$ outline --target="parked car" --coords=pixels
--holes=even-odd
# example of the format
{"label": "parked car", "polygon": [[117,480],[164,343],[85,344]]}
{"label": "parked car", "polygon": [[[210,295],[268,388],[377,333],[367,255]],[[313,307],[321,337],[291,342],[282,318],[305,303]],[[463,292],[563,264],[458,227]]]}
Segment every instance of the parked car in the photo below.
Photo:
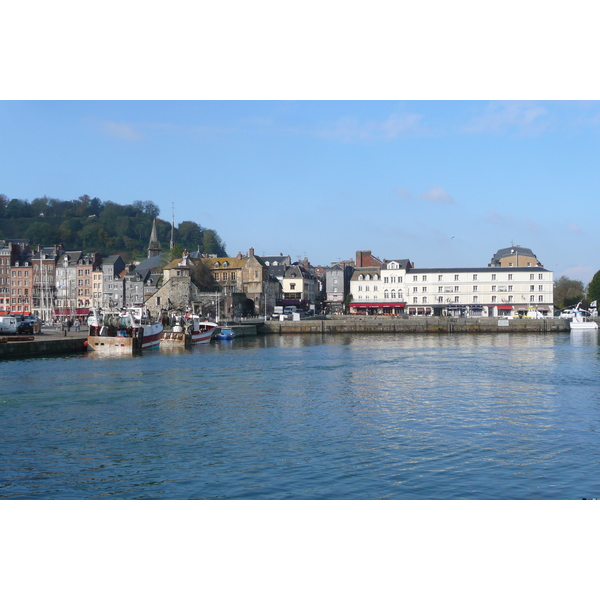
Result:
{"label": "parked car", "polygon": [[17,334],[22,335],[33,335],[34,333],[34,326],[33,322],[29,321],[22,321],[18,324],[17,329]]}

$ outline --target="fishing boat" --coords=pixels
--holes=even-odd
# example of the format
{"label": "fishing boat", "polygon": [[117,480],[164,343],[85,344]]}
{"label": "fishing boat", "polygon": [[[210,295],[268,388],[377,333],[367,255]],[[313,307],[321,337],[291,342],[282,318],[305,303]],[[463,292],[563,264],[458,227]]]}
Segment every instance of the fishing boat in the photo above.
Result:
{"label": "fishing boat", "polygon": [[112,354],[132,354],[140,351],[159,347],[163,329],[162,322],[154,320],[144,311],[143,307],[127,307],[118,313],[104,313],[98,308],[92,308],[88,319],[89,333],[86,341],[88,350],[104,352]]}
{"label": "fishing boat", "polygon": [[570,327],[571,331],[576,330],[594,330],[598,329],[598,324],[594,321],[589,319],[580,308],[580,302],[574,310],[572,318],[570,322]]}
{"label": "fishing boat", "polygon": [[171,345],[182,345],[208,343],[219,326],[215,323],[207,321],[202,321],[200,317],[196,315],[188,315],[186,316],[176,316],[171,319],[172,325],[170,331],[163,331],[162,336],[162,342]]}
{"label": "fishing boat", "polygon": [[220,331],[214,335],[215,339],[222,340],[230,340],[234,339],[235,335],[236,335],[234,329],[230,327],[221,327]]}

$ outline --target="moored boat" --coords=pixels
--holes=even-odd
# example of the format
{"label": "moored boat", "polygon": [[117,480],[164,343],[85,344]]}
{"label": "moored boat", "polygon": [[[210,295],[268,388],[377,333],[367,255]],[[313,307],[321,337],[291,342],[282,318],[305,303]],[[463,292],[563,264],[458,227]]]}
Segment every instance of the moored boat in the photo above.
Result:
{"label": "moored boat", "polygon": [[222,340],[230,340],[235,338],[235,331],[230,327],[221,327],[220,331],[214,335],[215,339]]}
{"label": "moored boat", "polygon": [[167,344],[173,344],[177,345],[186,344],[195,344],[208,343],[219,326],[215,323],[206,321],[202,321],[198,315],[189,315],[185,317],[175,317],[170,331],[163,331],[162,336],[162,341]]}
{"label": "moored boat", "polygon": [[570,327],[571,331],[576,330],[598,330],[598,324],[594,321],[589,319],[580,308],[580,302],[574,310],[572,318],[570,322]]}
{"label": "moored boat", "polygon": [[89,331],[87,342],[88,350],[119,354],[131,354],[138,351],[159,347],[163,329],[161,321],[155,321],[140,307],[129,307],[118,313],[103,313],[99,308],[92,308],[88,319]]}

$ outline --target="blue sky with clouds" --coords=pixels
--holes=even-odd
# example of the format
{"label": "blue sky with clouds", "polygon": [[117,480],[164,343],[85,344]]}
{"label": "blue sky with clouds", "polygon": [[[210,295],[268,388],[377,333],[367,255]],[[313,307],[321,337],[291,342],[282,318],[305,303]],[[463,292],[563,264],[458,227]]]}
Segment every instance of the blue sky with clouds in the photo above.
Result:
{"label": "blue sky with clouds", "polygon": [[479,101],[1,101],[0,106],[0,194],[30,200],[45,195],[66,200],[85,194],[120,203],[150,199],[160,207],[162,219],[170,220],[173,202],[176,223],[190,219],[219,232],[231,255],[254,246],[257,253],[308,256],[313,264],[325,264],[354,256],[356,250],[370,249],[379,258],[410,258],[419,267],[486,266],[495,251],[512,243],[532,248],[543,264],[558,276],[563,274],[588,282],[600,267],[597,228],[600,210],[597,162],[600,154],[600,103],[564,101],[491,102]]}

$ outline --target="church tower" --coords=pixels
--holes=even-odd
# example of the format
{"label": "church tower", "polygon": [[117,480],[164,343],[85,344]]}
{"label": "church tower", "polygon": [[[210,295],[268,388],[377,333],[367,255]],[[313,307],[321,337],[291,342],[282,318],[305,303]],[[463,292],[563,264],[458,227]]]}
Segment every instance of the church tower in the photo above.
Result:
{"label": "church tower", "polygon": [[157,237],[156,224],[156,219],[154,219],[148,249],[148,258],[151,258],[160,255],[162,251],[161,246],[159,242]]}

